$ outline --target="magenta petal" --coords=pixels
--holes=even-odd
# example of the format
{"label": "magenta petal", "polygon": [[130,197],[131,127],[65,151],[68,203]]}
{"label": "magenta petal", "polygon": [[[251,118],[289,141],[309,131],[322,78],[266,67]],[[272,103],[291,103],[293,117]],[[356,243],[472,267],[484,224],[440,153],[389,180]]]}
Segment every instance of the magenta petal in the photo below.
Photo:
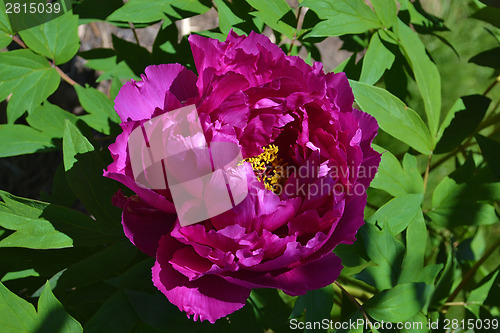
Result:
{"label": "magenta petal", "polygon": [[248,103],[248,99],[244,93],[239,91],[227,97],[225,101],[220,104],[218,109],[215,115],[221,122],[226,123],[238,128],[244,128],[248,120],[250,113]]}
{"label": "magenta petal", "polygon": [[345,112],[347,111],[352,112],[352,107],[354,100],[354,96],[348,82],[346,75],[342,72],[337,74],[333,73],[328,73],[325,77],[328,89],[327,90],[330,97],[334,102],[339,109],[339,111]]}
{"label": "magenta petal", "polygon": [[377,122],[375,118],[369,114],[360,110],[354,109],[353,114],[359,122],[359,127],[363,133],[361,141],[362,148],[369,148],[369,146],[376,135],[379,127]]}
{"label": "magenta petal", "polygon": [[177,306],[181,310],[186,312],[188,316],[193,315],[193,319],[202,321],[207,320],[212,323],[221,318],[243,307],[250,293],[250,289],[233,284],[216,275],[205,275],[193,281],[189,281],[189,279],[174,269],[168,262],[171,258],[172,254],[170,250],[164,251],[164,247],[166,248],[171,247],[172,237],[166,236],[161,239],[156,262],[152,270],[154,284],[169,300],[173,304]]}
{"label": "magenta petal", "polygon": [[277,288],[281,289],[288,294],[293,296],[305,294],[307,291],[324,287],[334,282],[340,274],[342,268],[341,261],[335,254],[330,253],[317,260],[304,265],[293,268],[283,273],[277,272],[271,272],[264,274],[257,274],[253,272],[247,272],[235,273],[226,278],[227,280],[249,288]]}
{"label": "magenta petal", "polygon": [[184,247],[174,252],[172,259],[169,262],[172,264],[173,268],[189,278],[189,280],[197,279],[212,268],[212,264],[210,261],[203,258],[198,255],[192,247]]}
{"label": "magenta petal", "polygon": [[195,34],[191,34],[188,39],[191,47],[196,68],[199,75],[198,87],[202,92],[207,83],[203,81],[204,77],[203,74],[208,67],[217,70],[221,67],[221,55],[223,55],[227,45],[216,40],[204,37]]}
{"label": "magenta petal", "polygon": [[228,42],[237,42],[236,49],[242,49],[245,53],[250,54],[258,54],[265,50],[272,53],[274,59],[279,58],[284,56],[283,52],[276,44],[272,43],[268,37],[254,32],[252,31],[246,38],[242,38],[242,35],[236,38],[232,35],[228,36]]}
{"label": "magenta petal", "polygon": [[136,183],[133,178],[129,176],[122,173],[116,173],[112,172],[104,171],[104,176],[115,180],[122,183],[133,191],[137,194],[146,202],[152,206],[158,209],[167,213],[175,213],[175,209],[174,204],[170,201],[164,196],[154,191]]}
{"label": "magenta petal", "polygon": [[363,156],[363,161],[361,165],[364,170],[365,177],[358,179],[366,189],[375,176],[381,159],[381,155],[371,148],[371,144],[378,131],[378,124],[374,117],[364,112],[354,109],[354,114],[359,120],[359,126],[363,134],[360,145],[364,153]]}
{"label": "magenta petal", "polygon": [[136,197],[132,197],[127,200],[123,209],[122,218],[122,222],[125,234],[135,246],[150,256],[155,257],[160,238],[171,231],[176,221],[176,215],[163,212],[148,205]]}
{"label": "magenta petal", "polygon": [[142,75],[142,81],[136,82],[132,81],[123,86],[115,100],[115,109],[122,121],[132,120],[137,121],[151,118],[156,108],[164,109],[166,93],[170,90],[181,102],[189,98],[196,96],[197,92],[196,85],[196,75],[188,70],[184,66],[177,64],[167,64],[148,66],[145,70],[145,75]]}
{"label": "magenta petal", "polygon": [[325,242],[321,248],[310,256],[307,260],[314,260],[331,251],[337,245],[342,243],[345,244],[352,244],[356,239],[356,234],[358,230],[364,223],[363,216],[364,218],[364,210],[366,203],[367,195],[349,197],[346,201],[343,215],[330,238]]}
{"label": "magenta petal", "polygon": [[210,113],[219,107],[227,98],[233,94],[245,89],[248,88],[248,81],[241,74],[230,72],[217,79],[217,81],[211,83],[211,88],[209,95],[202,95],[202,104],[198,108],[200,112]]}
{"label": "magenta petal", "polygon": [[262,151],[262,147],[266,146],[270,143],[273,132],[273,128],[275,117],[271,115],[266,114],[262,114],[250,120],[241,136],[240,141],[242,148],[243,156],[246,157],[254,156],[260,154]]}

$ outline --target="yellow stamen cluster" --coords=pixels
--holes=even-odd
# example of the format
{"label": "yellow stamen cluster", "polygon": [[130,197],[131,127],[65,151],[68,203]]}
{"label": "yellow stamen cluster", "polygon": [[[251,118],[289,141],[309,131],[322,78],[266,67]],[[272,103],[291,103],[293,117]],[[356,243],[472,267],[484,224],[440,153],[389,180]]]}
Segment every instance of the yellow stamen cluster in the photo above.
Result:
{"label": "yellow stamen cluster", "polygon": [[250,163],[256,175],[258,180],[264,183],[266,189],[276,192],[281,184],[282,184],[286,181],[286,177],[284,168],[285,164],[282,159],[278,159],[278,147],[272,144],[261,149],[265,150],[260,154],[243,160]]}

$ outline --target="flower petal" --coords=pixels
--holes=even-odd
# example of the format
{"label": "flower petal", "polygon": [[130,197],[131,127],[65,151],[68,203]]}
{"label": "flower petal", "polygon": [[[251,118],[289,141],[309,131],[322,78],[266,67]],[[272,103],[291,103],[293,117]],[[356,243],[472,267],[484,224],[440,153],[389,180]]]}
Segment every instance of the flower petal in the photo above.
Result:
{"label": "flower petal", "polygon": [[186,312],[188,316],[193,315],[193,319],[202,321],[207,320],[213,324],[218,319],[227,315],[243,307],[250,293],[250,289],[233,284],[216,275],[205,275],[193,281],[189,281],[187,277],[175,270],[169,262],[172,258],[176,245],[171,243],[173,242],[180,244],[168,235],[161,238],[158,251],[157,260],[152,270],[154,284],[169,300],[181,310]]}
{"label": "flower petal", "polygon": [[155,257],[160,238],[171,231],[177,218],[175,214],[169,214],[156,209],[148,205],[136,196],[128,198],[123,208],[122,223],[125,234],[134,245],[150,256]]}
{"label": "flower petal", "polygon": [[197,78],[195,74],[188,70],[180,64],[150,65],[145,70],[145,75],[142,75],[142,81],[137,82],[132,81],[123,86],[115,100],[115,109],[122,121],[132,120],[134,121],[150,119],[157,108],[163,109],[165,105],[165,100],[167,92],[171,93],[180,101],[184,101],[197,95],[196,82]]}
{"label": "flower petal", "polygon": [[340,274],[342,268],[341,261],[335,254],[330,253],[317,260],[304,265],[293,268],[284,272],[279,271],[262,274],[247,271],[234,273],[226,277],[227,280],[249,288],[277,288],[281,289],[286,293],[293,296],[305,294],[307,291],[324,287],[334,282]]}

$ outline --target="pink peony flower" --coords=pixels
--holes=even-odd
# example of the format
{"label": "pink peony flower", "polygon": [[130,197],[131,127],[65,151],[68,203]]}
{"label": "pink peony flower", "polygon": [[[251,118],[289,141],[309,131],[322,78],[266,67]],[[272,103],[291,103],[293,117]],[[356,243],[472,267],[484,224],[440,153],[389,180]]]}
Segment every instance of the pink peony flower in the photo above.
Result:
{"label": "pink peony flower", "polygon": [[[331,252],[340,243],[351,244],[363,220],[363,213],[366,203],[366,189],[376,173],[381,156],[370,147],[378,128],[375,118],[352,107],[354,99],[345,74],[323,73],[321,62],[310,66],[298,57],[288,56],[265,36],[253,33],[246,37],[231,32],[225,42],[193,35],[189,38],[198,75],[177,64],[148,66],[140,82],[130,81],[121,90],[115,101],[115,108],[121,119],[123,132],[109,148],[114,161],[103,174],[122,183],[137,194],[128,198],[119,192],[113,202],[123,209],[122,222],[125,234],[139,249],[157,259],[152,271],[153,283],[170,301],[195,319],[214,321],[243,307],[252,288],[278,288],[290,295],[299,295],[330,284],[338,277],[342,268],[341,260]],[[170,190],[148,188],[135,180],[131,165],[129,137],[133,130],[153,118],[187,105],[195,105],[207,142],[233,142],[241,149],[244,173],[248,184],[248,195],[235,208],[196,224],[181,227]]]}

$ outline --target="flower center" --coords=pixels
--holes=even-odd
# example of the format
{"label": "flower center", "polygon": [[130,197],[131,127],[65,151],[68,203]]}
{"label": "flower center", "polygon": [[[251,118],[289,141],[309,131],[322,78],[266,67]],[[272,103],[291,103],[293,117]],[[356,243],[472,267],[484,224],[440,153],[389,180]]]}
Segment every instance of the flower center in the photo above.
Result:
{"label": "flower center", "polygon": [[283,159],[278,159],[278,146],[271,144],[265,147],[262,147],[263,153],[243,160],[250,163],[258,180],[264,184],[266,189],[270,190],[276,193],[281,191],[281,186],[287,179],[284,166],[288,163],[284,163]]}

